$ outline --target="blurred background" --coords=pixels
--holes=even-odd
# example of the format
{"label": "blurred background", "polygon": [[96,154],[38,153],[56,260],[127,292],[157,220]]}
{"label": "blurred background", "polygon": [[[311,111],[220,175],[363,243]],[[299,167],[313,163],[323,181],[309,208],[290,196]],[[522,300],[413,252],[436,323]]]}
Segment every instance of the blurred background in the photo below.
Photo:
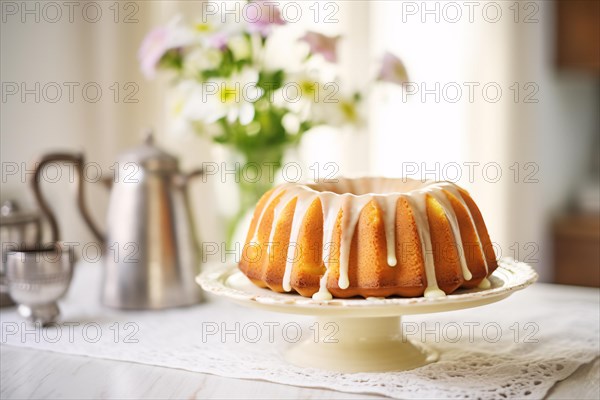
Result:
{"label": "blurred background", "polygon": [[[303,166],[307,179],[312,165],[333,162],[341,175],[374,175],[451,180],[468,189],[480,207],[499,256],[511,256],[534,265],[544,281],[600,287],[600,2],[594,1],[437,2],[391,1],[277,2],[281,8],[287,3],[299,4],[302,13],[294,25],[332,35],[341,35],[339,59],[342,79],[350,86],[364,88],[386,49],[402,59],[411,78],[404,90],[374,90],[364,111],[368,122],[356,129],[320,128],[306,134],[298,150],[288,156]],[[0,34],[2,97],[0,121],[2,174],[1,200],[16,199],[24,210],[36,208],[28,186],[24,182],[36,156],[52,150],[83,150],[88,161],[97,162],[108,175],[118,153],[140,142],[143,128],[153,127],[160,145],[179,158],[185,170],[223,159],[213,142],[201,136],[174,134],[168,110],[169,78],[161,76],[151,82],[141,74],[136,54],[144,36],[155,26],[165,24],[178,14],[190,19],[201,12],[202,1],[76,2],[72,9],[55,2],[6,2],[2,2],[2,21]],[[222,242],[225,235],[217,204],[228,202],[219,188],[223,183],[217,177],[194,182],[191,198],[202,241]],[[65,240],[82,242],[93,239],[78,215],[67,178],[44,187],[57,211]],[[87,185],[92,214],[103,224],[108,195],[102,185]],[[232,2],[216,2],[226,8]],[[57,85],[63,94],[56,96]]]}

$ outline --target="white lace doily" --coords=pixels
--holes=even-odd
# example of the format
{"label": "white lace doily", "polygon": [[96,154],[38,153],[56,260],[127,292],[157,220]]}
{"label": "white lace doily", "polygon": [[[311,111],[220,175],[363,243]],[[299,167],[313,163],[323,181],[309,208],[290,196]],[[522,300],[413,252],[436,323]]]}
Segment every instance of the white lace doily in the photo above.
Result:
{"label": "white lace doily", "polygon": [[297,340],[297,326],[304,336],[314,335],[313,320],[308,317],[280,314],[245,308],[217,299],[192,307],[165,311],[121,312],[99,306],[100,265],[79,265],[69,294],[61,303],[62,319],[58,326],[36,330],[22,321],[14,308],[1,310],[2,344],[48,350],[57,352],[149,364],[237,378],[260,379],[284,384],[325,388],[349,392],[378,394],[399,398],[542,398],[556,382],[570,376],[578,367],[595,359],[600,353],[598,302],[589,302],[562,294],[543,285],[536,285],[501,302],[483,307],[446,313],[407,317],[402,321],[410,327],[411,339],[422,339],[441,353],[440,361],[415,370],[400,372],[347,374],[294,367],[283,360],[282,353],[291,341]]}

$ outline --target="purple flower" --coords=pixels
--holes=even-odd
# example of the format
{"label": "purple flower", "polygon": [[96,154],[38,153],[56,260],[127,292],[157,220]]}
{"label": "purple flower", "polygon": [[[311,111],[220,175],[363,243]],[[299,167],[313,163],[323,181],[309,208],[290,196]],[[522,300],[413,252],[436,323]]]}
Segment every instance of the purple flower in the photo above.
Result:
{"label": "purple flower", "polygon": [[380,72],[377,79],[381,81],[393,83],[400,85],[402,85],[408,81],[408,76],[407,71],[402,61],[398,57],[387,51],[384,55]]}
{"label": "purple flower", "polygon": [[277,2],[260,0],[253,0],[246,6],[247,12],[246,18],[249,24],[248,29],[251,33],[260,33],[261,36],[265,37],[270,34],[273,25],[283,25],[287,22],[281,17],[281,12],[276,6]]}
{"label": "purple flower", "polygon": [[319,54],[323,56],[326,61],[333,62],[337,62],[337,43],[340,37],[340,36],[331,37],[315,32],[309,31],[299,40],[305,41],[309,46],[311,54]]}
{"label": "purple flower", "polygon": [[166,26],[155,28],[145,37],[138,52],[138,58],[143,74],[150,79],[156,75],[156,68],[160,60],[168,50],[181,47],[190,43],[191,39],[191,35],[184,29],[177,25],[181,19],[175,18]]}
{"label": "purple flower", "polygon": [[227,42],[229,38],[228,32],[216,32],[211,35],[207,37],[206,42],[208,46],[219,50],[224,50],[227,44]]}

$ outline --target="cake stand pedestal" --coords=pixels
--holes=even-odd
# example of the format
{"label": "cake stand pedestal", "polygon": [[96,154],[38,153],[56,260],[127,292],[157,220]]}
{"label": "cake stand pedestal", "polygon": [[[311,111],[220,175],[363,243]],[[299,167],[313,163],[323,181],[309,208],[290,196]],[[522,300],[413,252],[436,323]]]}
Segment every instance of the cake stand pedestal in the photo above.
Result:
{"label": "cake stand pedestal", "polygon": [[287,361],[295,365],[305,367],[317,367],[323,369],[347,372],[393,371],[413,369],[438,360],[439,356],[437,352],[421,344],[409,341],[403,333],[399,317],[359,318],[337,318],[319,317],[311,330],[311,337],[293,346],[286,352],[285,357]]}
{"label": "cake stand pedestal", "polygon": [[498,268],[489,278],[491,285],[488,289],[460,290],[451,295],[440,298],[385,298],[316,300],[289,293],[276,293],[269,290],[256,287],[233,265],[208,269],[197,277],[197,282],[207,291],[230,299],[243,305],[279,312],[317,316],[316,323],[311,326],[310,337],[289,347],[285,355],[286,360],[295,365],[344,372],[399,371],[413,369],[438,360],[440,354],[421,343],[409,340],[402,330],[401,316],[450,311],[486,305],[503,299],[535,282],[537,275],[529,265],[509,259],[500,259]]}

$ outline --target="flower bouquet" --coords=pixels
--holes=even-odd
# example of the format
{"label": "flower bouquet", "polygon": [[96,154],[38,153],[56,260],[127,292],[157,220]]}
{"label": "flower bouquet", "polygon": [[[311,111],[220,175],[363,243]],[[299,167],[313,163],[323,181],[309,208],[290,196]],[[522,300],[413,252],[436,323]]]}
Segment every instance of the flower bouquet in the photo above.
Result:
{"label": "flower bouquet", "polygon": [[[364,96],[358,91],[350,92],[342,88],[335,70],[338,59],[337,48],[340,37],[309,31],[290,36],[290,31],[278,8],[272,2],[251,1],[243,19],[217,13],[204,13],[191,22],[185,23],[178,16],[167,25],[152,30],[144,40],[138,53],[142,71],[148,78],[154,78],[158,69],[173,71],[172,96],[169,107],[174,131],[206,134],[215,142],[233,149],[245,163],[280,167],[286,150],[298,144],[305,133],[316,126],[327,125],[335,127],[361,122],[358,106]],[[239,172],[239,167],[235,177],[240,189],[239,210],[229,223],[227,237],[230,242],[236,226],[244,215],[273,184],[273,174],[261,173],[259,179],[248,180]],[[391,53],[385,53],[378,80],[401,84],[407,80],[406,71],[401,61]],[[291,51],[282,56],[281,49],[282,45]]]}

